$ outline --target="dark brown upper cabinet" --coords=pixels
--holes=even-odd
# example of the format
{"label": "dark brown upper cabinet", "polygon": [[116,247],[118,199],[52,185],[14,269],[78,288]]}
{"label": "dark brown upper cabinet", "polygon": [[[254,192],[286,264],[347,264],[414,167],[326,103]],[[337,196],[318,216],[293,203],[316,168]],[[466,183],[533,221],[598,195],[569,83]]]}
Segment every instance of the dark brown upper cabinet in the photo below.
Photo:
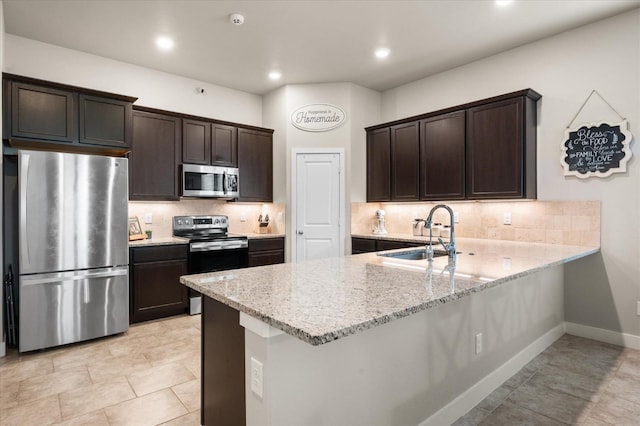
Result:
{"label": "dark brown upper cabinet", "polygon": [[383,128],[367,132],[367,139],[366,152],[367,168],[366,172],[367,180],[367,201],[389,201],[391,198],[391,141],[389,128]]}
{"label": "dark brown upper cabinet", "polygon": [[183,119],[183,133],[182,142],[183,146],[182,159],[183,163],[221,166],[232,167],[237,167],[237,128],[233,126],[189,119]]}
{"label": "dark brown upper cabinet", "polygon": [[[482,199],[536,199],[536,148],[537,102],[542,96],[530,88],[515,92],[367,128],[367,201],[392,201]],[[420,138],[417,151],[411,141]],[[419,174],[418,184],[413,180],[417,169]],[[415,168],[413,158],[419,158],[419,165]],[[418,189],[418,197],[413,196]]]}
{"label": "dark brown upper cabinet", "polygon": [[433,117],[420,121],[420,200],[456,200],[465,198],[465,110]]}
{"label": "dark brown upper cabinet", "polygon": [[212,139],[211,164],[214,165],[233,167],[238,167],[237,152],[237,137],[238,131],[237,127],[214,123],[212,126]]}
{"label": "dark brown upper cabinet", "polygon": [[239,174],[239,196],[238,201],[257,202],[272,202],[273,198],[273,145],[272,132],[268,132],[241,128],[238,128],[237,155]]}
{"label": "dark brown upper cabinet", "polygon": [[121,155],[127,152],[131,146],[132,130],[132,104],[136,98],[102,92],[65,85],[9,74],[3,74],[4,104],[4,139],[13,147]]}
{"label": "dark brown upper cabinet", "polygon": [[391,201],[415,201],[419,200],[420,165],[419,138],[419,122],[412,122],[391,127]]}
{"label": "dark brown upper cabinet", "polygon": [[493,199],[536,198],[536,106],[534,100],[525,96],[490,103],[468,109],[466,166],[467,176],[467,199]]}
{"label": "dark brown upper cabinet", "polygon": [[133,145],[129,157],[129,200],[136,200],[157,201],[166,200],[171,201],[179,200],[180,193],[179,178],[179,171],[181,148],[181,119],[173,116],[142,111],[133,111]]}
{"label": "dark brown upper cabinet", "polygon": [[211,157],[211,123],[207,122],[186,119],[182,119],[182,163],[209,165]]}

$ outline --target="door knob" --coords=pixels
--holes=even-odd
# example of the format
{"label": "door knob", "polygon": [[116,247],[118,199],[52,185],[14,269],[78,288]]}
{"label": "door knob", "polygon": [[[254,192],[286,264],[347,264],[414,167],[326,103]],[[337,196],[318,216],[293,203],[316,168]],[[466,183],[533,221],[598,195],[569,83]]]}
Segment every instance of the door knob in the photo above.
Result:
{"label": "door knob", "polygon": [[304,232],[302,230],[298,230],[297,233],[299,235],[303,235]]}

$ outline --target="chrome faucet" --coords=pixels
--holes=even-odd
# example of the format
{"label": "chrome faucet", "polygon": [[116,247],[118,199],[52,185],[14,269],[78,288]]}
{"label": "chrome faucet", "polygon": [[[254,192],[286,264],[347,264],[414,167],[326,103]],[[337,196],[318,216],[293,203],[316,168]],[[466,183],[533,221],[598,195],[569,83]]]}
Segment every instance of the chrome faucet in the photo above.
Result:
{"label": "chrome faucet", "polygon": [[440,208],[444,208],[449,212],[451,229],[450,241],[447,245],[439,236],[438,240],[440,244],[442,244],[450,259],[455,259],[456,257],[455,235],[454,224],[454,215],[453,211],[449,206],[442,204],[438,204],[432,208],[426,220],[425,224],[429,229],[429,244],[426,248],[429,261],[433,259],[432,234],[432,217],[435,211]]}

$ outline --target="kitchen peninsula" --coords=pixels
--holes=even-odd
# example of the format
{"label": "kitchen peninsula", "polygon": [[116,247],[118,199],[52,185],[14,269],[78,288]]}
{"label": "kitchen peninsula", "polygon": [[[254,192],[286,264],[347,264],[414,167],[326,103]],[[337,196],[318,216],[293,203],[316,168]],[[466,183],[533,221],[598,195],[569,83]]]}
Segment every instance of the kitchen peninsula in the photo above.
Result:
{"label": "kitchen peninsula", "polygon": [[[380,256],[374,253],[181,277],[182,283],[206,295],[203,310],[203,384],[202,393],[203,425],[226,419],[251,425],[308,424],[354,424],[385,425],[448,424],[469,409],[563,333],[564,309],[564,263],[599,252],[599,248],[459,238],[456,262],[444,256],[430,263],[425,260],[413,261]],[[230,398],[240,399],[234,409],[243,411],[241,419],[222,413],[230,408]]]}

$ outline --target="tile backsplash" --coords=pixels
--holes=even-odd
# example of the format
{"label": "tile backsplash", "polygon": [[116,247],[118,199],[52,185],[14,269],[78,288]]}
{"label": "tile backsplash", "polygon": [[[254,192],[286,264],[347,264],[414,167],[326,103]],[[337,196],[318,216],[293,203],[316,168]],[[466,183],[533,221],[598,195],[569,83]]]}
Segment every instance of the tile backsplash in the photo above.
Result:
{"label": "tile backsplash", "polygon": [[[539,201],[486,202],[446,202],[459,216],[459,222],[455,224],[456,236],[462,237],[547,243],[589,246],[600,246],[600,201]],[[351,203],[351,230],[353,234],[372,234],[372,226],[375,220],[375,211],[379,209],[385,210],[386,229],[390,233],[412,234],[413,217],[426,219],[429,211],[437,203]],[[449,214],[443,209],[439,209],[434,215],[434,222],[440,222],[444,225],[449,224]],[[503,225],[504,213],[511,213],[511,225]]]}
{"label": "tile backsplash", "polygon": [[[229,232],[247,234],[255,232],[258,226],[258,216],[268,214],[270,218],[270,234],[284,234],[286,228],[285,223],[285,205],[276,203],[235,203],[218,200],[200,199],[184,199],[178,202],[129,202],[129,217],[137,216],[143,230],[152,230],[154,238],[170,237],[172,233],[172,216],[219,214],[229,216]],[[144,224],[144,217],[147,213],[152,215],[152,224]],[[246,221],[241,221],[241,216],[246,216]]]}

